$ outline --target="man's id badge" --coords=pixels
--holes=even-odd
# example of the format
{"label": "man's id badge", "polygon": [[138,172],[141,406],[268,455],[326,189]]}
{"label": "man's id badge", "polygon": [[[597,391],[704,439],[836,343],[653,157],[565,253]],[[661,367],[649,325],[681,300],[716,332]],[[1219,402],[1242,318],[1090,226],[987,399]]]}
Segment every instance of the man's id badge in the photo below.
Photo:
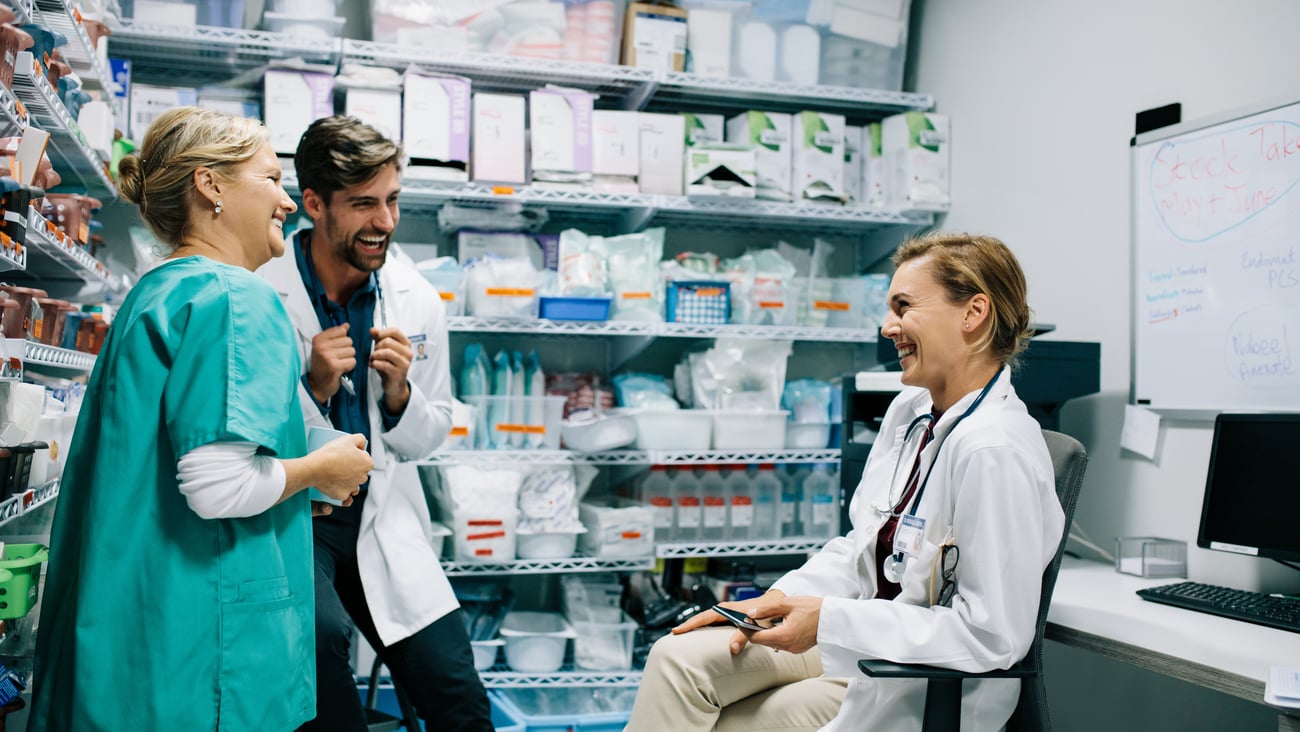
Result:
{"label": "man's id badge", "polygon": [[893,541],[893,549],[895,554],[903,554],[909,556],[916,556],[920,551],[926,520],[910,514],[906,514],[900,517]]}
{"label": "man's id badge", "polygon": [[428,352],[427,339],[425,334],[415,334],[408,337],[414,354],[414,360],[427,360],[429,356]]}

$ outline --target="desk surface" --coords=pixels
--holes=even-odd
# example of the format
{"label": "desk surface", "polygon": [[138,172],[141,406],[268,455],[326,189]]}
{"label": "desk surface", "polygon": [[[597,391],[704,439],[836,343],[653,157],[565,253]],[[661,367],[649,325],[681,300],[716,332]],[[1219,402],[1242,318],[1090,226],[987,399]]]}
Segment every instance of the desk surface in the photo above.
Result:
{"label": "desk surface", "polygon": [[1065,557],[1062,565],[1049,614],[1048,638],[1081,647],[1161,673],[1263,704],[1263,688],[1272,665],[1300,665],[1300,634],[1146,601],[1135,594],[1138,589],[1181,581],[1173,578],[1145,579],[1115,572],[1113,565]]}

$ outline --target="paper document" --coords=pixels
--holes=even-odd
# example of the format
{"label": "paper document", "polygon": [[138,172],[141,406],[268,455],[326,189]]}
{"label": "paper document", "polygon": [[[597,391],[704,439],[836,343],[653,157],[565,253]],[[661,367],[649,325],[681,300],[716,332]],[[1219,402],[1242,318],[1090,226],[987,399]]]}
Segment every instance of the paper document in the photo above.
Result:
{"label": "paper document", "polygon": [[1134,405],[1126,404],[1121,435],[1121,447],[1153,460],[1156,452],[1159,435],[1160,416],[1153,411]]}
{"label": "paper document", "polygon": [[1270,704],[1287,707],[1300,708],[1300,667],[1290,667],[1273,665],[1270,670],[1270,676],[1265,686],[1264,701]]}

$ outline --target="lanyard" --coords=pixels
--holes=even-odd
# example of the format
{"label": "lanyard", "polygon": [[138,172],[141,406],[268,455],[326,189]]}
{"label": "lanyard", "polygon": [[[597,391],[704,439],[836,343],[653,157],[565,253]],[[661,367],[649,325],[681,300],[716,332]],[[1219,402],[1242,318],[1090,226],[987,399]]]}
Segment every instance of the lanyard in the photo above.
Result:
{"label": "lanyard", "polygon": [[[966,417],[970,416],[982,403],[1001,374],[1000,369],[985,386],[971,404],[953,423],[949,430],[941,437],[935,437],[936,445],[933,457],[913,497],[908,515],[915,515],[937,459],[946,439]],[[931,430],[935,424],[933,414],[923,414],[914,419],[905,433],[903,442],[905,446],[915,427],[928,420]],[[890,501],[889,512],[891,516],[900,516],[899,510],[903,506],[892,506],[892,497],[888,497]],[[925,443],[918,449],[917,468],[919,469],[920,452],[924,449]],[[895,481],[891,481],[891,489],[896,480],[899,464],[896,463],[894,477]],[[900,451],[899,462],[903,456],[903,451]],[[902,495],[906,496],[906,485]],[[907,482],[911,483],[911,473]]]}

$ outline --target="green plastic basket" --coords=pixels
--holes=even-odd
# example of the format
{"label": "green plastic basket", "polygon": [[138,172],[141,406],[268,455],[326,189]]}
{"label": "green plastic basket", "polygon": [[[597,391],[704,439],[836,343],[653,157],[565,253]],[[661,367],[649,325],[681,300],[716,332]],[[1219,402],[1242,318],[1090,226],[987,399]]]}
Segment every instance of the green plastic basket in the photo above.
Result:
{"label": "green plastic basket", "polygon": [[48,559],[48,550],[43,544],[33,544],[6,544],[0,564],[0,569],[11,575],[7,578],[0,574],[0,619],[14,619],[24,617],[37,601],[41,565]]}

